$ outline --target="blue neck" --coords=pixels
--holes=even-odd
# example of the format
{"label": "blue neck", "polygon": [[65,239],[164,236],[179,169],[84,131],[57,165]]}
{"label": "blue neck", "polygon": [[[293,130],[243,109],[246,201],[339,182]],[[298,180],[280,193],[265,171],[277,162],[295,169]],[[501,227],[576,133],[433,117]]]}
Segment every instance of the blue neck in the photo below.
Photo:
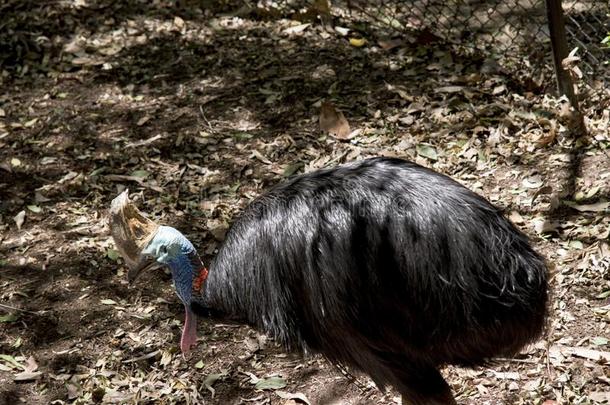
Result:
{"label": "blue neck", "polygon": [[193,275],[196,269],[194,267],[191,259],[186,255],[179,255],[171,260],[167,263],[171,271],[176,291],[178,296],[184,304],[188,306],[190,304],[192,293],[192,283]]}

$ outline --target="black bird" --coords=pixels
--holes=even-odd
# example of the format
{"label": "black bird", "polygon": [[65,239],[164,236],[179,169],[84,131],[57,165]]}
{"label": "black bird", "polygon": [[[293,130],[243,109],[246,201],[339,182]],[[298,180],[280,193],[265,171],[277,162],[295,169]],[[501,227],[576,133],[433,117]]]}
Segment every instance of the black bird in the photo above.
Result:
{"label": "black bird", "polygon": [[115,199],[111,210],[113,236],[131,267],[130,279],[154,263],[170,267],[178,295],[187,310],[180,348],[186,352],[196,341],[196,315],[228,318],[243,322],[265,332],[290,349],[306,353],[320,353],[331,361],[368,374],[379,387],[394,386],[411,404],[456,404],[448,384],[438,370],[445,365],[475,366],[488,364],[493,357],[513,355],[542,334],[547,314],[547,269],[543,258],[532,249],[525,235],[515,228],[491,203],[448,177],[407,161],[387,158],[374,158],[300,175],[278,185],[251,203],[236,219],[207,272],[191,243],[176,229],[157,225],[143,218],[129,201],[126,192]]}

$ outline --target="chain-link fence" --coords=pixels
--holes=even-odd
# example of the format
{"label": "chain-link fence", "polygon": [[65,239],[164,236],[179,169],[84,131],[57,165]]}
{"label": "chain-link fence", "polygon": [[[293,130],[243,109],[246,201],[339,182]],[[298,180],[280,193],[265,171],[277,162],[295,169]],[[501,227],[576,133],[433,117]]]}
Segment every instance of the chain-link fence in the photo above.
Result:
{"label": "chain-link fence", "polygon": [[[437,37],[456,45],[476,48],[518,57],[527,57],[534,65],[540,65],[542,61],[547,66],[552,66],[551,45],[545,0],[415,0],[406,2],[394,1],[346,0],[345,6],[361,17],[367,18],[379,29],[391,36],[391,31],[405,33],[431,32]],[[580,48],[577,53],[581,59],[581,69],[586,78],[604,78],[609,75],[610,47],[601,43],[610,30],[610,5],[609,1],[591,0],[563,0],[563,7],[568,49]]]}
{"label": "chain-link fence", "polygon": [[[530,68],[531,72],[542,71],[552,74],[553,62],[547,3],[559,4],[559,0],[415,0],[408,1],[394,0],[316,0],[308,2],[294,0],[262,1],[258,4],[279,9],[291,8],[295,10],[306,8],[338,17],[343,24],[364,24],[381,37],[403,36],[416,42],[424,36],[425,43],[431,40],[440,40],[465,49],[476,50],[507,63],[504,65]],[[584,83],[610,83],[610,45],[601,43],[610,31],[610,0],[563,0],[561,4],[565,26],[565,38],[555,39],[567,42],[563,48],[569,51],[579,48],[575,55],[580,59],[576,65]]]}
{"label": "chain-link fence", "polygon": [[564,2],[564,11],[567,37],[570,47],[580,47],[583,64],[589,74],[593,74],[604,71],[608,74],[609,63],[610,59],[610,46],[600,43],[610,31],[610,2],[601,0],[569,0]]}

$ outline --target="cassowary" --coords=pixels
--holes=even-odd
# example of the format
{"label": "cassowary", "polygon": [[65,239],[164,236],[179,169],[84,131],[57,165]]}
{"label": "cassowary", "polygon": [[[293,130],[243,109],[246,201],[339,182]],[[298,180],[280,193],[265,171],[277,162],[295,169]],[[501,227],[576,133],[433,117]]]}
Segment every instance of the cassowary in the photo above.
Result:
{"label": "cassowary", "polygon": [[547,270],[543,258],[533,250],[525,237],[489,202],[448,177],[407,161],[387,158],[374,158],[300,175],[278,185],[251,203],[233,223],[208,272],[191,243],[177,229],[158,225],[140,215],[124,192],[112,202],[111,225],[114,238],[130,267],[129,278],[154,264],[167,266],[171,271],[177,294],[185,306],[186,314],[180,349],[186,353],[196,341],[196,315],[222,317],[245,322],[270,335],[290,349],[324,355],[328,360],[368,374],[379,386],[393,385],[411,404],[456,404],[449,387],[438,368],[450,364],[465,366],[485,365],[492,357],[513,355],[542,334],[547,313]]}

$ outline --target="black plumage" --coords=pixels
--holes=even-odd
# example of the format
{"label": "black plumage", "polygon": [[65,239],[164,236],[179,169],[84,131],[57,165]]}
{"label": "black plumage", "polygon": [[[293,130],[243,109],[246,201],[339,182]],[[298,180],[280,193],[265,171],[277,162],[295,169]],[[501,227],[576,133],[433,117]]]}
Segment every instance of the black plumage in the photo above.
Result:
{"label": "black plumage", "polygon": [[449,387],[437,369],[447,363],[468,366],[484,365],[493,357],[513,355],[542,334],[547,313],[547,270],[543,258],[533,250],[524,234],[515,228],[492,204],[448,177],[407,161],[385,158],[373,158],[299,176],[277,186],[250,204],[233,224],[211,265],[202,295],[192,298],[191,309],[201,315],[213,313],[248,323],[272,336],[289,348],[305,352],[320,353],[332,361],[366,373],[380,386],[392,385],[414,404],[454,404]]}

